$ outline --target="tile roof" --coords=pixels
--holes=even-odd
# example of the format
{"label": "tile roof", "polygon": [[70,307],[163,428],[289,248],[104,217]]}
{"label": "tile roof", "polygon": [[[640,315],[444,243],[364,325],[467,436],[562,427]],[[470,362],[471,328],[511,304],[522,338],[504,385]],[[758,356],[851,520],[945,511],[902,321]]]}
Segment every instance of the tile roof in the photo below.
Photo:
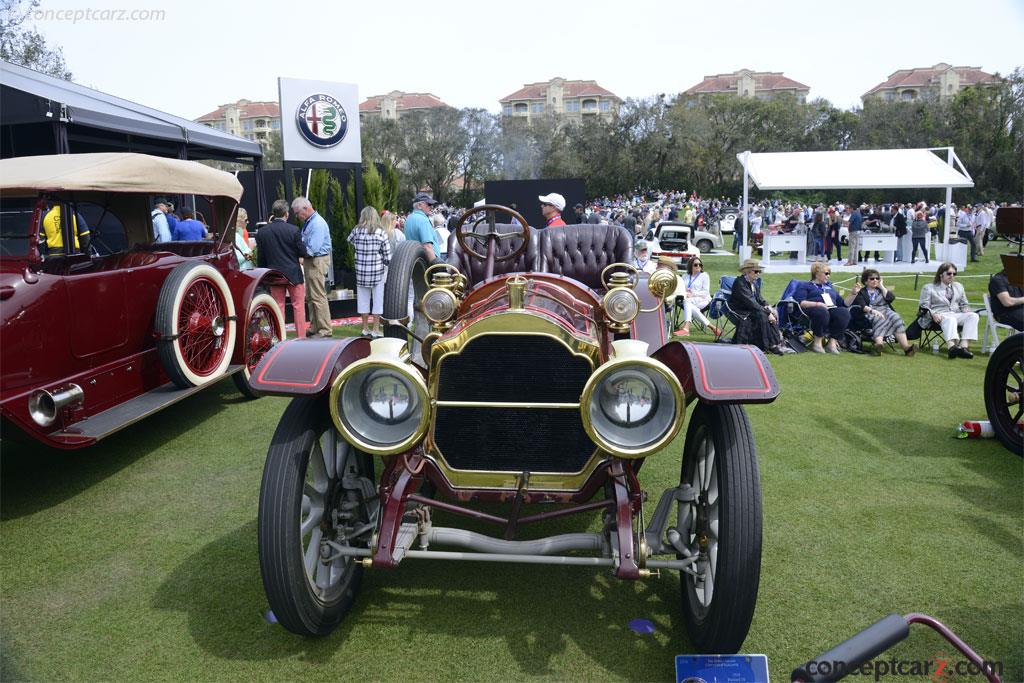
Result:
{"label": "tile roof", "polygon": [[[600,86],[594,80],[581,80],[571,81],[567,80],[562,82],[563,98],[590,96],[599,96],[619,99],[615,94]],[[527,84],[522,88],[498,101],[504,103],[516,100],[546,100],[546,90],[553,84],[550,82],[542,82],[538,83]]]}
{"label": "tile roof", "polygon": [[222,105],[214,111],[197,118],[196,121],[204,121],[223,120],[227,109],[231,107],[238,107],[241,111],[240,118],[267,117],[276,118],[280,118],[280,110],[278,102],[246,102],[243,100],[238,102]]}
{"label": "tile roof", "polygon": [[[706,76],[703,81],[686,90],[684,94],[697,94],[735,92],[743,70],[734,73]],[[780,72],[750,72],[755,84],[755,91],[802,90],[808,91],[810,87],[785,76]]]}
{"label": "tile roof", "polygon": [[863,96],[867,96],[882,90],[894,88],[919,87],[926,87],[937,83],[942,73],[952,68],[958,75],[962,86],[975,85],[981,83],[994,83],[999,82],[998,77],[982,71],[980,67],[955,67],[944,63],[940,63],[930,67],[899,70],[891,74],[887,80],[875,86]]}
{"label": "tile roof", "polygon": [[370,97],[359,105],[359,112],[379,111],[382,102],[387,96],[396,100],[396,110],[405,110],[432,108],[449,106],[432,93],[404,93],[397,90],[387,94]]}

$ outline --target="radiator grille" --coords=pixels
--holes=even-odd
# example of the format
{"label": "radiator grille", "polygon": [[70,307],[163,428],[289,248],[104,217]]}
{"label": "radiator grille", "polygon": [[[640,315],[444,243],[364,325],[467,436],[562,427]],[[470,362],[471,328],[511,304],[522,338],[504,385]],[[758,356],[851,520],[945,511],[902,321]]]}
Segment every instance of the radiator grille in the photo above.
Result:
{"label": "radiator grille", "polygon": [[[449,465],[455,469],[488,471],[579,472],[597,448],[584,431],[579,410],[558,408],[440,407],[435,414],[435,442]],[[558,403],[578,402],[591,371],[589,361],[573,354],[554,338],[536,335],[487,335],[472,340],[459,354],[446,357],[439,366],[438,400],[445,401]]]}

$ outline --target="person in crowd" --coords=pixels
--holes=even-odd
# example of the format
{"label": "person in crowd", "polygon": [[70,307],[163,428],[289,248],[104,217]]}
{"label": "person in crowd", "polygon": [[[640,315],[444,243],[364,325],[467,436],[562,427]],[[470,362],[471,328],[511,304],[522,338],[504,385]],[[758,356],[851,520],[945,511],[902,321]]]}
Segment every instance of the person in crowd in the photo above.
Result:
{"label": "person in crowd", "polygon": [[237,261],[241,270],[249,270],[255,267],[253,259],[252,247],[247,229],[248,220],[247,211],[243,208],[239,206],[236,218],[234,236],[234,248]]}
{"label": "person in crowd", "polygon": [[[362,320],[362,336],[382,337],[380,323],[383,310],[383,301],[386,269],[390,261],[392,252],[390,242],[382,227],[379,214],[373,206],[365,206],[361,213],[359,222],[350,233],[348,239],[355,249],[355,263],[357,299],[357,312]],[[367,329],[368,316],[373,313],[372,330]]]}
{"label": "person in crowd", "polygon": [[[57,256],[65,254],[61,220],[61,205],[57,202],[44,216],[40,238],[45,244],[48,256]],[[77,252],[88,254],[91,237],[91,231],[84,217],[76,211],[72,221],[72,231],[74,239],[74,248]]]}
{"label": "person in crowd", "polygon": [[811,350],[818,353],[826,353],[823,342],[828,337],[827,353],[839,354],[838,342],[849,325],[851,314],[845,301],[829,280],[831,270],[827,262],[819,261],[812,264],[810,281],[799,283],[793,295],[803,311],[810,319],[813,338]]}
{"label": "person in crowd", "polygon": [[974,246],[978,256],[984,256],[984,238],[988,230],[990,222],[990,217],[982,203],[975,204],[974,211],[972,218],[972,227],[974,234]]}
{"label": "person in crowd", "polygon": [[166,216],[169,210],[167,200],[163,199],[157,199],[154,203],[154,208],[151,213],[151,217],[153,225],[153,232],[154,242],[160,243],[173,241]]}
{"label": "person in crowd", "polygon": [[885,338],[891,336],[895,338],[907,356],[913,356],[916,352],[916,347],[907,340],[905,323],[901,317],[892,307],[892,302],[895,298],[894,294],[884,286],[880,273],[874,269],[864,269],[859,282],[855,283],[850,293],[844,300],[848,307],[858,307],[853,315],[861,315],[871,325],[872,351],[873,355],[880,356]]}
{"label": "person in crowd", "polygon": [[301,235],[305,252],[303,267],[306,292],[310,306],[311,335],[328,338],[333,336],[333,331],[327,294],[327,277],[331,262],[332,243],[328,224],[312,206],[307,197],[296,197],[291,204],[292,211],[303,224]]}
{"label": "person in crowd", "polygon": [[812,245],[812,255],[815,257],[825,258],[824,243],[826,238],[827,228],[823,213],[816,211],[813,215],[813,220],[811,229]]}
{"label": "person in crowd", "polygon": [[[892,225],[894,229],[894,233],[899,244],[907,233],[909,224],[908,217],[909,207],[905,208],[901,205],[897,205],[892,216]],[[902,261],[900,249],[896,250],[894,261]]]}
{"label": "person in crowd", "polygon": [[421,192],[415,195],[412,206],[413,210],[406,219],[404,229],[406,239],[422,243],[425,251],[428,263],[434,263],[440,257],[440,237],[432,224],[430,214],[437,201],[428,194]]}
{"label": "person in crowd", "polygon": [[968,243],[970,246],[970,258],[971,262],[977,262],[977,249],[974,240],[974,236],[973,217],[966,206],[959,209],[956,219],[957,236]]}
{"label": "person in crowd", "polygon": [[[542,214],[546,222],[544,227],[563,227],[567,225],[562,218],[561,213],[565,208],[565,199],[561,194],[555,193],[551,193],[547,195],[538,196]],[[590,221],[588,218],[588,223],[595,223],[598,221]],[[596,217],[596,213],[591,215]]]}
{"label": "person in crowd", "polygon": [[[601,215],[599,206],[595,205],[592,206],[586,222],[589,224],[601,224]],[[564,208],[564,198],[563,200],[563,210]]]}
{"label": "person in crowd", "polygon": [[644,222],[648,233],[653,232],[656,228],[661,219],[661,213],[657,206],[652,206],[646,216]]}
{"label": "person in crowd", "polygon": [[172,241],[199,241],[205,239],[207,235],[206,225],[196,219],[194,210],[190,207],[182,207],[181,210],[182,219],[176,223],[172,236]]}
{"label": "person in crowd", "polygon": [[289,205],[286,199],[278,199],[271,206],[271,221],[258,231],[256,238],[258,263],[261,268],[269,268],[279,271],[288,281],[288,285],[270,285],[270,293],[283,313],[285,309],[285,292],[290,299],[297,338],[301,339],[306,337],[305,292],[302,263],[305,250],[300,231],[294,224],[288,222],[289,212]]}
{"label": "person in crowd", "polygon": [[166,201],[167,211],[165,215],[168,224],[168,228],[172,236],[173,236],[176,225],[181,219],[175,212],[175,206],[173,202],[169,200]]}
{"label": "person in crowd", "polygon": [[[931,320],[940,325],[943,337],[947,344],[947,354],[949,358],[973,358],[973,354],[969,351],[969,342],[978,338],[977,333],[979,316],[971,310],[963,286],[955,280],[957,269],[955,265],[949,262],[944,262],[939,267],[932,283],[926,284],[922,289],[919,302],[922,309],[926,309]],[[959,326],[963,327],[962,334],[958,332]],[[921,324],[927,324],[928,320]]]}
{"label": "person in crowd", "polygon": [[918,247],[921,251],[926,263],[930,262],[926,243],[926,238],[928,234],[928,223],[925,215],[923,211],[917,211],[911,226],[912,254],[911,263],[915,263]]}
{"label": "person in crowd", "polygon": [[730,300],[730,308],[740,316],[736,332],[735,343],[750,344],[764,351],[780,355],[795,352],[783,343],[776,312],[761,295],[756,285],[757,278],[763,270],[757,260],[747,259],[740,266],[740,276],[735,279]]}
{"label": "person in crowd", "polygon": [[236,233],[242,234],[244,240],[248,243],[250,236],[248,231],[249,219],[247,212],[243,207],[239,207],[236,216]]}
{"label": "person in crowd", "polygon": [[621,218],[620,223],[629,231],[631,235],[636,235],[638,222],[636,218],[629,212],[624,212]]}
{"label": "person in crowd", "polygon": [[997,322],[1011,326],[1019,331],[1024,331],[1024,288],[1010,284],[1005,268],[991,277],[988,286],[990,298],[990,306],[994,317]]}
{"label": "person in crowd", "polygon": [[396,218],[395,214],[389,211],[384,211],[381,217],[381,226],[387,239],[388,239],[392,254],[394,254],[398,244],[406,239],[404,233],[400,230],[396,229]]}
{"label": "person in crowd", "polygon": [[847,266],[857,265],[859,256],[859,241],[860,233],[863,229],[863,216],[861,212],[863,205],[853,209],[850,215],[848,232],[848,257]]}
{"label": "person in crowd", "polygon": [[586,222],[586,217],[584,208],[582,204],[577,203],[574,208],[575,220],[575,224],[582,224]]}
{"label": "person in crowd", "polygon": [[658,265],[650,259],[648,242],[644,240],[640,240],[635,243],[634,252],[634,265],[638,271],[649,273],[654,273]]}
{"label": "person in crowd", "polygon": [[703,262],[695,257],[690,259],[687,265],[687,275],[681,278],[684,301],[684,325],[674,333],[681,336],[689,336],[691,320],[695,318],[716,336],[720,335],[722,331],[710,322],[703,312],[710,304],[711,300],[710,283],[709,277],[704,270]]}
{"label": "person in crowd", "polygon": [[842,209],[835,207],[830,207],[828,211],[828,230],[826,243],[825,247],[826,259],[831,261],[833,246],[836,252],[836,259],[841,262],[842,258],[841,251],[842,247],[840,235],[842,224]]}

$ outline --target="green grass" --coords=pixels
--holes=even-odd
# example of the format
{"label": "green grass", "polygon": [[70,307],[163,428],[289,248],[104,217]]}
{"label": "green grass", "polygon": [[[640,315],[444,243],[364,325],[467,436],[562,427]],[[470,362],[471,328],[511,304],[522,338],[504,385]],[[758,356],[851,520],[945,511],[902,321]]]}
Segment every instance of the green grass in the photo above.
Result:
{"label": "green grass", "polygon": [[[602,571],[574,568],[407,561],[395,570],[368,570],[355,609],[334,635],[316,641],[298,638],[263,620],[266,605],[257,560],[256,514],[263,457],[286,399],[241,400],[229,379],[83,452],[61,453],[4,441],[0,485],[0,679],[7,680],[620,680],[673,680],[673,655],[691,651],[678,614],[679,586],[675,573],[643,582],[621,582]],[[890,612],[924,611],[945,621],[986,658],[1004,662],[1006,681],[1024,680],[1024,511],[1021,460],[991,440],[955,440],[955,426],[965,418],[984,418],[982,383],[987,357],[952,361],[926,352],[911,360],[888,352],[883,357],[798,355],[772,359],[783,391],[776,403],[748,408],[759,447],[765,517],[764,552],[758,605],[744,651],[767,653],[774,680],[787,680],[790,669]],[[678,482],[680,439],[670,448],[647,461],[640,479],[652,496]],[[952,651],[936,635],[917,629],[891,654],[906,659],[929,659]],[[593,516],[547,523],[533,533],[562,533],[596,528]],[[735,269],[735,258],[706,258],[713,279]],[[652,635],[634,635],[626,625],[633,618],[650,618],[658,628]],[[775,299],[791,276],[767,276],[766,297]],[[900,296],[916,297],[911,279],[890,279]],[[966,279],[970,299],[979,303],[985,279]],[[994,271],[999,247],[990,248],[977,273]],[[901,301],[900,310],[909,319],[917,305]]]}

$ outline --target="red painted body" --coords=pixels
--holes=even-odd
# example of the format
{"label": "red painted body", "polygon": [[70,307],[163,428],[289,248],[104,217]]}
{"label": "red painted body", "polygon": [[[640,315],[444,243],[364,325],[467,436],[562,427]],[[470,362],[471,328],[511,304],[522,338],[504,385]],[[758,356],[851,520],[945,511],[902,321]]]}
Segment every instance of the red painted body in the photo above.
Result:
{"label": "red painted body", "polygon": [[[226,278],[241,326],[244,322],[252,296],[260,282],[279,282],[283,275],[264,269],[241,271],[230,247],[208,242],[152,245],[153,250],[133,251],[91,258],[84,254],[64,257],[59,272],[49,264],[34,263],[30,256],[0,259],[0,414],[34,439],[58,448],[75,448],[90,445],[94,440],[59,434],[64,428],[168,383],[158,357],[154,327],[157,301],[162,285],[173,267],[187,260],[200,260],[212,264]],[[54,391],[75,383],[84,389],[84,402],[64,411],[56,422],[48,428],[39,427],[28,414],[28,398],[37,389]],[[240,363],[244,335],[237,334],[232,363]],[[38,235],[41,214],[37,209],[31,229]]]}

